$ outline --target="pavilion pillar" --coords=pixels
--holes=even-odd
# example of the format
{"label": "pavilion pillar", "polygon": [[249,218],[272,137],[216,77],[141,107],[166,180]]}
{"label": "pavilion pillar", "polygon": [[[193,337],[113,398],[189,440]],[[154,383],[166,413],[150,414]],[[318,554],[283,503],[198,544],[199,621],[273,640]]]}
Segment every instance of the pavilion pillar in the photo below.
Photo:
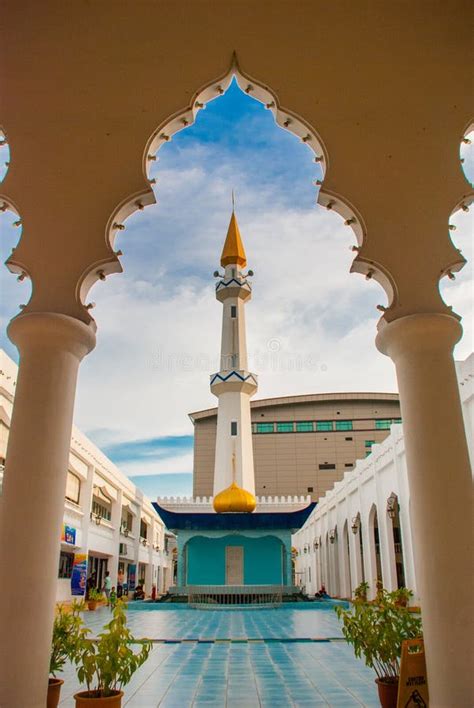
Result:
{"label": "pavilion pillar", "polygon": [[9,325],[9,336],[19,349],[20,360],[7,454],[0,521],[0,574],[1,578],[14,577],[14,582],[0,582],[0,623],[2,634],[0,645],[0,705],[5,708],[45,708],[52,628],[54,614],[58,571],[59,542],[63,513],[77,375],[80,361],[95,346],[95,328],[71,317],[55,313],[30,313],[16,317]]}
{"label": "pavilion pillar", "polygon": [[472,705],[472,585],[471,581],[472,507],[471,473],[456,374],[452,353],[454,345],[461,337],[462,329],[456,318],[442,314],[415,314],[384,324],[377,337],[377,348],[394,360],[398,380],[405,444],[417,580],[421,601],[431,708],[466,707]]}

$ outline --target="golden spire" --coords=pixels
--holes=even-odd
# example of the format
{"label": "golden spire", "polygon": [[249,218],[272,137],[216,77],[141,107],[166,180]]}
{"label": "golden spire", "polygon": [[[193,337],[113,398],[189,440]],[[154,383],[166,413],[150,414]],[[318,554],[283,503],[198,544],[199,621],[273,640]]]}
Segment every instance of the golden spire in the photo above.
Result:
{"label": "golden spire", "polygon": [[215,496],[213,504],[214,510],[218,513],[229,513],[231,512],[250,513],[254,511],[256,507],[256,500],[253,494],[239,487],[235,481],[235,450],[232,455],[233,480],[231,486],[220,492]]}
{"label": "golden spire", "polygon": [[231,264],[237,264],[242,267],[246,267],[247,261],[245,251],[242,241],[234,209],[234,194],[232,191],[232,202],[233,208],[231,217],[225,242],[221,256],[221,265],[224,267]]}

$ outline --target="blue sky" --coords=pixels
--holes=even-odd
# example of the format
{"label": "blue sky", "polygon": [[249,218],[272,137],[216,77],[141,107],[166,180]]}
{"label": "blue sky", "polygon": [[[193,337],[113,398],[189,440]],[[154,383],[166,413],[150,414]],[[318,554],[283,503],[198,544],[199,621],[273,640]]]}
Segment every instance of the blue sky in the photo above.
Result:
{"label": "blue sky", "polygon": [[[257,397],[326,391],[397,390],[392,362],[376,351],[374,342],[379,314],[375,305],[386,303],[385,295],[377,283],[349,273],[354,237],[338,216],[317,206],[314,180],[321,176],[308,147],[294,136],[275,125],[272,114],[233,84],[224,96],[209,103],[198,115],[196,123],[178,134],[160,150],[155,168],[157,204],[131,217],[117,239],[125,272],[95,286],[89,298],[97,303],[94,313],[98,326],[98,346],[81,364],[75,415],[76,424],[150,496],[191,493],[193,427],[187,413],[216,405],[209,391],[209,374],[218,369],[221,307],[215,299],[212,272],[216,269],[230,216],[232,188],[236,191],[236,210],[250,266],[255,271],[253,300],[247,307],[248,343],[251,369],[260,376]],[[455,353],[462,359],[472,350],[472,268],[469,263],[453,283],[444,279],[440,288],[446,301],[464,317],[466,335]],[[29,281],[20,284],[4,267],[0,274],[0,345],[16,360],[16,351],[4,334],[7,323],[29,296]],[[471,260],[472,211],[456,215],[457,230],[451,237]],[[1,255],[4,261],[21,233],[11,226],[14,217],[0,213]],[[463,146],[463,155],[472,162],[472,148]],[[8,159],[7,148],[0,149],[0,163]]]}

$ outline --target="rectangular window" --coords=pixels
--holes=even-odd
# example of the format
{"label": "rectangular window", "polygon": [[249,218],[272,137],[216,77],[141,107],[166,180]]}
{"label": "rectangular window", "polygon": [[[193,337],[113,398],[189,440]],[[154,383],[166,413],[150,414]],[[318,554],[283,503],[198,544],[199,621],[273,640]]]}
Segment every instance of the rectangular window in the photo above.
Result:
{"label": "rectangular window", "polygon": [[322,470],[334,470],[336,469],[336,465],[331,463],[322,463],[324,464],[319,464],[319,469]]}
{"label": "rectangular window", "polygon": [[144,539],[147,539],[147,523],[142,519],[141,518],[140,525],[140,537]]}
{"label": "rectangular window", "polygon": [[351,468],[353,467],[353,463],[345,463],[345,467],[347,468]]}
{"label": "rectangular window", "polygon": [[111,509],[106,506],[95,498],[93,498],[92,503],[92,513],[99,517],[109,521],[111,520]]}
{"label": "rectangular window", "polygon": [[312,493],[314,490],[314,488],[312,487],[307,487],[307,491],[308,493]]}
{"label": "rectangular window", "polygon": [[79,477],[72,473],[73,472],[68,471],[67,478],[65,498],[74,503],[79,505],[80,495],[80,489],[81,483]]}
{"label": "rectangular window", "polygon": [[58,576],[58,578],[66,579],[71,578],[74,558],[74,554],[61,551],[60,554]]}
{"label": "rectangular window", "polygon": [[402,419],[400,418],[394,418],[392,422],[396,424],[400,424],[402,423]]}
{"label": "rectangular window", "polygon": [[319,431],[332,431],[333,429],[333,421],[317,421],[316,424],[316,430]]}
{"label": "rectangular window", "polygon": [[313,423],[310,421],[300,421],[296,422],[296,432],[312,432],[314,428],[313,427]]}
{"label": "rectangular window", "polygon": [[122,510],[121,524],[122,530],[126,529],[129,533],[130,532],[132,531],[133,519],[133,515],[129,512],[128,512],[123,509]]}
{"label": "rectangular window", "polygon": [[277,425],[277,432],[283,433],[288,432],[293,432],[294,429],[293,422],[278,422]]}
{"label": "rectangular window", "polygon": [[233,305],[231,305],[231,318],[236,318],[237,316],[237,306]]}
{"label": "rectangular window", "polygon": [[231,421],[231,436],[237,436],[237,421]]}
{"label": "rectangular window", "polygon": [[371,440],[365,440],[365,447],[370,449],[376,442],[377,441]]}
{"label": "rectangular window", "polygon": [[353,422],[349,420],[337,420],[336,423],[336,430],[339,431],[345,431],[352,430],[353,428]]}
{"label": "rectangular window", "polygon": [[256,426],[256,432],[259,433],[273,433],[274,431],[274,424],[272,423],[257,423]]}
{"label": "rectangular window", "polygon": [[378,429],[390,429],[391,423],[392,423],[391,419],[379,419],[375,421],[375,428]]}
{"label": "rectangular window", "polygon": [[345,437],[345,441],[353,441],[353,437]]}

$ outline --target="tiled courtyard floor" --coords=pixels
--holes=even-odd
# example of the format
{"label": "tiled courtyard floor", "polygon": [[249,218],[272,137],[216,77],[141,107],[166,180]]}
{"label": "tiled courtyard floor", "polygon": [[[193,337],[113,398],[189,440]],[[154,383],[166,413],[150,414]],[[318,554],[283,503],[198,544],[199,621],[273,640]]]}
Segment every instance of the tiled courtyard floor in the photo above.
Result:
{"label": "tiled courtyard floor", "polygon": [[[156,641],[148,660],[137,672],[125,690],[124,705],[128,708],[201,708],[286,708],[302,706],[360,706],[375,707],[379,705],[373,672],[354,656],[351,648],[343,641],[337,619],[332,609],[297,608],[293,606],[271,610],[194,610],[185,608],[148,610],[129,609],[129,624],[136,637],[148,637]],[[74,706],[72,695],[78,688],[74,669],[69,666],[64,676],[61,707]],[[94,613],[86,613],[87,623],[96,635],[111,616],[107,609],[103,608]]]}

